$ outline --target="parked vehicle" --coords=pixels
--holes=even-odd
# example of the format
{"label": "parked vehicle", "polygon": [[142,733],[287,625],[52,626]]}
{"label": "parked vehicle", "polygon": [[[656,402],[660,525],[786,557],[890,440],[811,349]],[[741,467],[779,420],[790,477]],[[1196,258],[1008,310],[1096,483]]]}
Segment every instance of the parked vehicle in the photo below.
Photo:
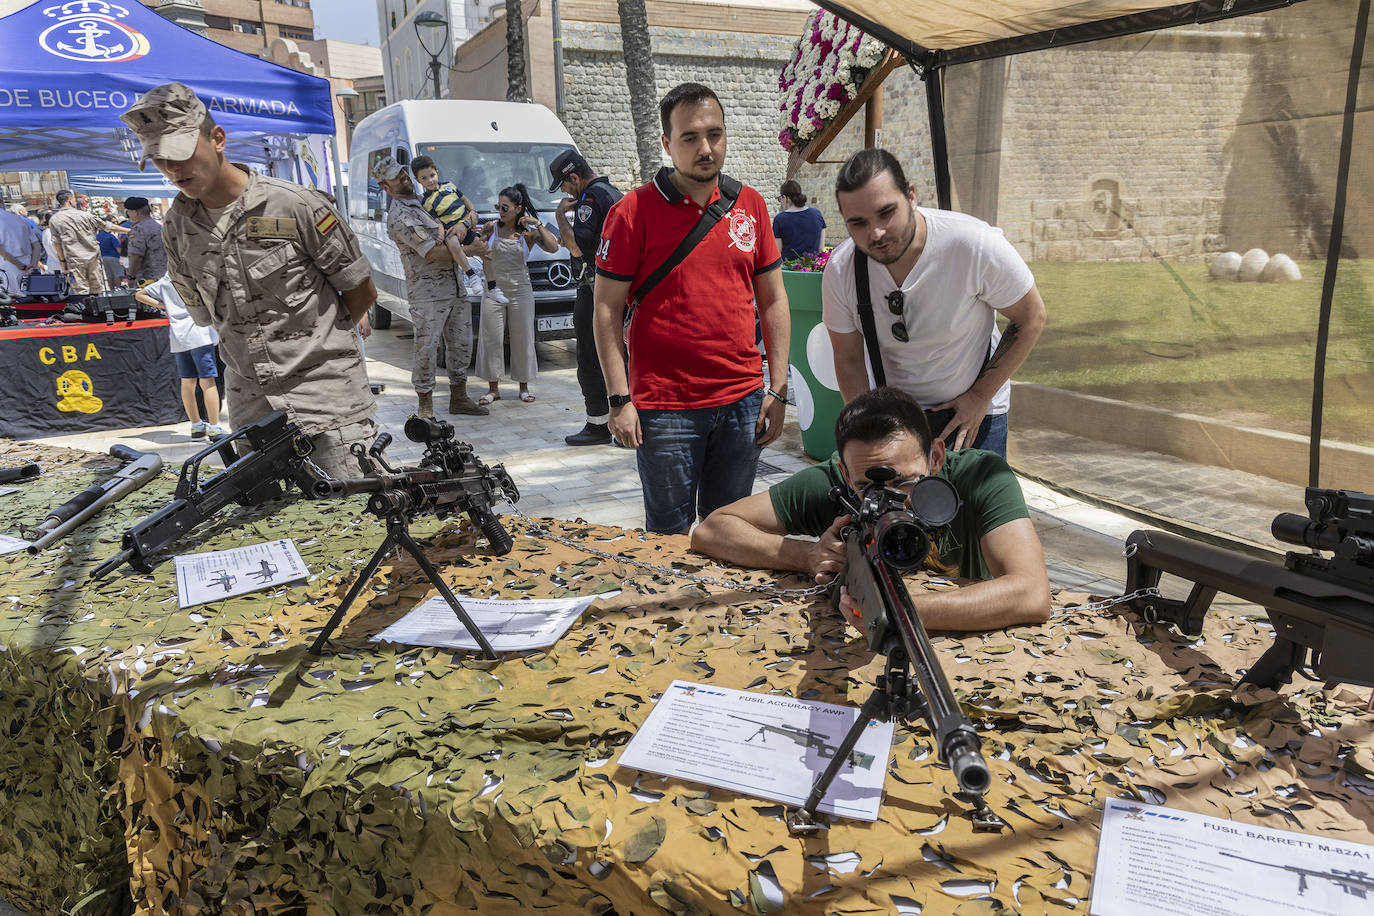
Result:
{"label": "parked vehicle", "polygon": [[[541,217],[558,235],[554,210],[561,195],[549,192],[549,163],[564,150],[576,147],[571,136],[552,111],[540,104],[468,100],[399,101],[372,114],[357,125],[351,139],[349,217],[369,261],[380,296],[373,317],[374,328],[388,328],[393,314],[409,319],[400,254],[386,232],[387,196],[370,174],[372,166],[389,154],[405,165],[418,154],[433,157],[442,180],[454,182],[472,202],[483,222],[496,219],[497,196],[502,188],[524,182]],[[575,274],[568,251],[561,247],[552,255],[536,248],[528,263],[536,304],[536,331],[541,340],[573,337],[572,312],[576,293]],[[472,297],[475,330],[478,318],[477,297]]]}

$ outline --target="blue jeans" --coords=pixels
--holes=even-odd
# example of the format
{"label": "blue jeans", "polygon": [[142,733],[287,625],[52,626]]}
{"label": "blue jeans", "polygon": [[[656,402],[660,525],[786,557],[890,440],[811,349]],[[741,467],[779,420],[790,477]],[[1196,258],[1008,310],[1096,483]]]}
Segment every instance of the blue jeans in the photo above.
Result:
{"label": "blue jeans", "polygon": [[[1008,434],[1008,414],[986,415],[979,427],[972,443],[966,446],[995,452],[1005,459]],[[931,428],[932,435],[938,436],[939,432],[953,415],[953,409],[943,411],[925,411]]]}
{"label": "blue jeans", "polygon": [[719,507],[751,495],[761,448],[755,441],[755,426],[764,395],[761,389],[732,404],[697,409],[637,411],[644,440],[636,452],[645,505],[646,528],[654,533],[684,533],[699,514],[703,518]]}

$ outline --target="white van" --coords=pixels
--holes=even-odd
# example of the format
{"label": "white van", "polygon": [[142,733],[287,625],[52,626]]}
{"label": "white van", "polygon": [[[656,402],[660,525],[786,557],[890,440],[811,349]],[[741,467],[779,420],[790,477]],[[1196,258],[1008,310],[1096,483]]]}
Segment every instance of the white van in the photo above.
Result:
{"label": "white van", "polygon": [[[393,313],[409,319],[401,257],[385,228],[388,197],[371,176],[371,167],[389,154],[405,165],[420,154],[434,159],[442,181],[452,181],[471,200],[483,221],[495,220],[498,191],[519,182],[525,184],[540,215],[557,236],[555,209],[562,194],[547,192],[550,180],[549,163],[566,149],[576,148],[571,136],[553,112],[539,104],[468,100],[413,100],[388,105],[358,123],[351,138],[349,217],[369,261],[380,296],[372,321],[376,328],[388,328]],[[551,254],[535,247],[528,263],[536,304],[536,332],[541,339],[564,338],[573,336],[572,312],[576,294],[575,271],[565,247]]]}

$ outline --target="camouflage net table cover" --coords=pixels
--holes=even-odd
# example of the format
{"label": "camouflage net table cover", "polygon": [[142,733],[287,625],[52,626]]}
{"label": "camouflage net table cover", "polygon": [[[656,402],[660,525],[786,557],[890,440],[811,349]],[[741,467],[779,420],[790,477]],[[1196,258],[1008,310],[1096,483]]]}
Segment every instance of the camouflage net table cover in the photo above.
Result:
{"label": "camouflage net table cover", "polygon": [[[0,556],[0,824],[0,893],[29,912],[105,912],[128,882],[139,913],[493,913],[522,911],[648,913],[1086,913],[1103,799],[1125,796],[1250,823],[1374,843],[1374,759],[1364,690],[1299,683],[1280,692],[1232,686],[1273,637],[1263,621],[1214,612],[1202,638],[1188,642],[1125,614],[1075,610],[1083,596],[1061,594],[1048,624],[934,641],[954,690],[981,733],[993,780],[988,799],[1009,825],[998,833],[976,832],[922,725],[897,729],[879,822],[840,821],[815,838],[789,836],[778,804],[617,767],[616,757],[673,678],[860,706],[883,664],[822,600],[791,602],[659,576],[523,535],[506,558],[475,548],[471,528],[421,520],[415,530],[455,591],[489,597],[558,597],[624,589],[594,605],[553,649],[494,661],[368,640],[432,591],[411,560],[389,560],[332,642],[336,654],[313,658],[305,649],[384,534],[358,501],[288,504],[274,512],[237,510],[178,546],[185,553],[293,536],[313,573],[308,583],[179,611],[170,564],[88,585],[88,569],[115,550],[123,527],[167,500],[172,480],[165,476],[43,554]],[[46,476],[0,502],[4,524],[38,516],[113,464],[109,457],[4,445],[5,461],[37,456]],[[562,535],[652,562],[698,569],[685,540],[567,522],[552,525]],[[771,574],[705,567],[708,574],[771,583]]]}

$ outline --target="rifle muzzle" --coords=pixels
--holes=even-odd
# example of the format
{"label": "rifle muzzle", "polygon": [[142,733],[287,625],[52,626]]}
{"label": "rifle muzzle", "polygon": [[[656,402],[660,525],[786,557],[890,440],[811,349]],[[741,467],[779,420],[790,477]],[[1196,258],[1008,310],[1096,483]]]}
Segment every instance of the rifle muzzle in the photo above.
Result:
{"label": "rifle muzzle", "polygon": [[989,788],[991,781],[990,771],[980,752],[978,737],[966,731],[960,730],[952,733],[946,739],[945,757],[953,772],[961,791],[980,796]]}

